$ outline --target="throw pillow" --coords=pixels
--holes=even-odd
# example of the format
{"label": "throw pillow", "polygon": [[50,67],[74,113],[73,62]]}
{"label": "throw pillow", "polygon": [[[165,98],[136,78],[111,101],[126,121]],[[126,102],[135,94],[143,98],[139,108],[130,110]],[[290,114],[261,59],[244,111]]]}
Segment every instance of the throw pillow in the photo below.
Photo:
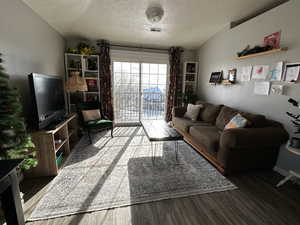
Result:
{"label": "throw pillow", "polygon": [[224,129],[226,130],[227,129],[238,128],[242,128],[246,127],[246,126],[248,122],[248,120],[242,116],[242,115],[238,113],[238,114],[235,115],[227,124]]}
{"label": "throw pillow", "polygon": [[184,117],[193,120],[191,121],[196,121],[201,108],[203,108],[203,105],[199,104],[201,105],[198,105],[188,104],[186,114],[185,112]]}
{"label": "throw pillow", "polygon": [[96,109],[92,110],[83,110],[82,113],[84,120],[84,121],[97,120],[101,119],[100,109],[99,111],[99,109]]}

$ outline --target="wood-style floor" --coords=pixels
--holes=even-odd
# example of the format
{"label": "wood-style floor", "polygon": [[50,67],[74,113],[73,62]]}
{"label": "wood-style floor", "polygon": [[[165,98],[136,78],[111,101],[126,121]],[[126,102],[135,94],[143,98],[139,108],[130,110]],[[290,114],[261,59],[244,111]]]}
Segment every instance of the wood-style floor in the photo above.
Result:
{"label": "wood-style floor", "polygon": [[[278,189],[273,186],[283,177],[273,171],[265,172],[259,171],[240,175],[236,175],[229,178],[240,189],[229,191],[212,193],[182,198],[166,200],[107,210],[69,216],[48,220],[25,223],[27,225],[107,225],[295,225],[300,224],[300,186],[290,182]],[[39,200],[44,194],[51,179],[49,178],[42,178],[23,181],[21,185],[21,189],[25,194],[25,217],[29,216]]]}

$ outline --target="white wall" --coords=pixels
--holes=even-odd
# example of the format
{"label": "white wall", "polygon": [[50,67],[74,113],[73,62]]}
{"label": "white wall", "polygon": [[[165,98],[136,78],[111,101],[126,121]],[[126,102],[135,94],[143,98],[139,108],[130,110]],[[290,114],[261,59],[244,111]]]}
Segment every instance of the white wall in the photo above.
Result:
{"label": "white wall", "polygon": [[[295,62],[300,62],[300,31],[299,27],[300,13],[300,0],[292,0],[284,4],[253,19],[233,29],[220,32],[210,39],[198,49],[198,57],[200,70],[198,84],[198,93],[199,97],[213,103],[220,103],[246,111],[263,114],[272,119],[282,122],[290,133],[293,129],[289,120],[285,113],[289,111],[300,114],[300,110],[293,107],[287,102],[288,98],[292,97],[300,101],[300,84],[289,84],[287,88],[285,96],[258,96],[253,94],[253,89],[254,81],[248,82],[240,83],[240,77],[237,77],[238,84],[233,86],[213,86],[208,84],[209,79],[211,72],[223,70],[226,71],[233,68],[240,68],[243,66],[265,64],[270,65],[280,61]],[[282,30],[282,35],[281,46],[290,48],[287,52],[271,55],[257,57],[239,61],[235,59],[236,53],[244,49],[246,45],[250,44],[252,46],[262,43],[263,37],[278,30]],[[283,169],[300,168],[300,158],[286,151],[283,147],[278,158],[277,166]]]}
{"label": "white wall", "polygon": [[64,57],[65,41],[62,36],[46,23],[25,4],[20,0],[1,0],[0,7],[0,51],[3,55],[2,57],[5,61],[3,65],[10,76],[13,85],[15,85],[20,91],[24,105],[25,114],[29,114],[30,111],[27,75],[33,72],[52,75],[64,75]]}

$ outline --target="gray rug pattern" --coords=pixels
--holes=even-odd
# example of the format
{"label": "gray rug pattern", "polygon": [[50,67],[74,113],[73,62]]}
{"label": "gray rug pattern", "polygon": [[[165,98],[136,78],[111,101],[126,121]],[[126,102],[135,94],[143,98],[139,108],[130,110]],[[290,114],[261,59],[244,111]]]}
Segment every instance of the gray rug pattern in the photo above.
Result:
{"label": "gray rug pattern", "polygon": [[188,145],[182,141],[179,144],[178,163],[175,157],[174,142],[162,142],[156,145],[154,163],[153,165],[151,146],[141,127],[120,127],[115,129],[115,137],[111,140],[109,134],[94,136],[92,145],[88,145],[88,141],[86,137],[82,138],[69,157],[64,167],[60,172],[53,180],[48,190],[33,212],[28,221],[32,221],[52,218],[75,214],[131,205],[135,204],[194,195],[213,192],[231,190],[237,188],[230,181],[223,176],[211,165]]}

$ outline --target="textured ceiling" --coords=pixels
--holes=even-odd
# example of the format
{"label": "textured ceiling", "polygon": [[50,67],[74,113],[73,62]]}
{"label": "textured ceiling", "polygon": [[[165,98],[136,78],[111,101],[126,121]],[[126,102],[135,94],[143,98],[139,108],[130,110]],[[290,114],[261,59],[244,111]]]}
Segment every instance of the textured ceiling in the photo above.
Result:
{"label": "textured ceiling", "polygon": [[[163,0],[159,1],[139,0],[22,0],[28,5],[55,29],[67,38],[84,38],[93,40],[102,39],[107,39],[114,43],[122,44],[146,46],[159,47],[167,47],[176,45],[191,49],[199,46],[210,37],[228,25],[231,21],[237,21],[273,4],[283,0]],[[163,19],[155,26],[162,28],[162,32],[158,33],[149,32],[151,25],[146,19],[145,12],[148,6],[153,4],[160,4],[163,8],[165,12]]]}

